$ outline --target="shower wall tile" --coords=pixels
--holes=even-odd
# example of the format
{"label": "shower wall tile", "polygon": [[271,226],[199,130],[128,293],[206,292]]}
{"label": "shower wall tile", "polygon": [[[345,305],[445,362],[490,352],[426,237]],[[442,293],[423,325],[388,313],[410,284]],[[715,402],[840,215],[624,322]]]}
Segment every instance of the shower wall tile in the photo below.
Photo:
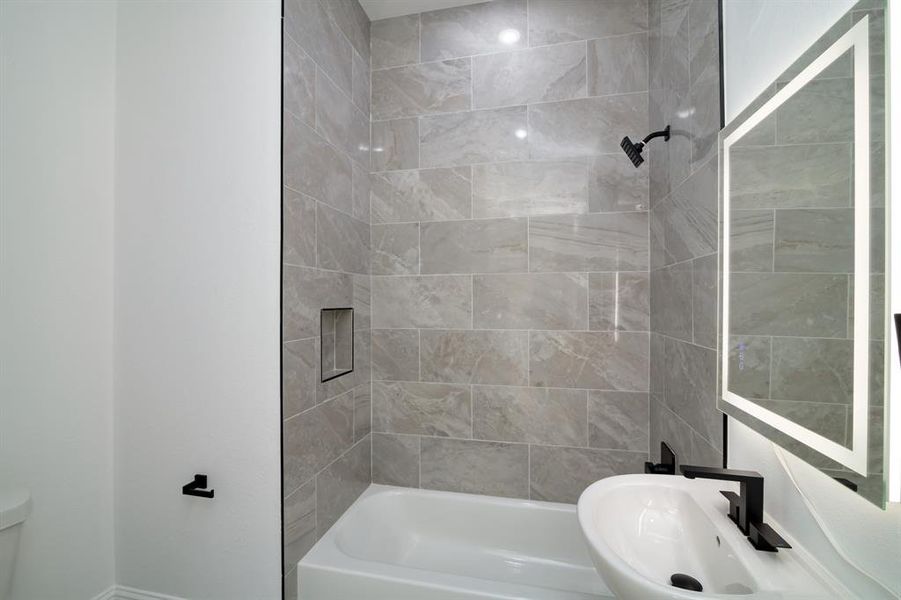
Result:
{"label": "shower wall tile", "polygon": [[284,422],[284,490],[289,491],[296,489],[337,458],[353,445],[353,393],[347,393],[323,403]]}
{"label": "shower wall tile", "polygon": [[284,90],[284,110],[292,114],[309,127],[315,127],[315,86],[316,67],[315,62],[289,36],[285,41],[283,72]]}
{"label": "shower wall tile", "polygon": [[647,93],[638,93],[554,102],[529,106],[529,138],[530,154],[532,158],[568,158],[621,152],[619,145],[622,138],[648,129],[648,116]]}
{"label": "shower wall tile", "polygon": [[350,506],[366,489],[371,482],[371,444],[368,436],[355,445],[345,454],[326,468],[316,479],[317,528],[320,536],[327,531]]}
{"label": "shower wall tile", "polygon": [[575,503],[584,489],[599,479],[617,475],[641,472],[648,452],[630,452],[614,450],[541,446],[530,446],[530,497],[535,500],[556,502]]}
{"label": "shower wall tile", "polygon": [[591,96],[647,91],[649,83],[648,72],[648,33],[642,33],[591,40],[587,42],[588,58],[588,89]]}
{"label": "shower wall tile", "polygon": [[363,113],[364,117],[368,120],[370,115],[370,104],[371,74],[369,65],[361,55],[354,51],[352,66],[352,100],[356,107]]}
{"label": "shower wall tile", "polygon": [[717,251],[718,247],[717,170],[717,162],[712,160],[692,174],[671,196],[660,208],[665,214],[664,220],[665,252],[668,262],[676,262],[708,255]]}
{"label": "shower wall tile", "polygon": [[317,133],[302,123],[292,115],[286,115],[284,122],[284,146],[283,150],[284,172],[284,184],[293,190],[303,193],[344,212],[350,213],[352,209],[351,162],[350,158],[330,144]]}
{"label": "shower wall tile", "polygon": [[470,218],[472,206],[472,170],[468,167],[424,169],[391,173],[374,174],[372,182],[372,218],[374,223],[456,220]]}
{"label": "shower wall tile", "polygon": [[372,119],[383,120],[431,114],[463,111],[471,108],[472,72],[470,59],[458,59],[378,70],[372,73]]}
{"label": "shower wall tile", "polygon": [[708,81],[719,80],[719,18],[718,11],[710,8],[704,0],[692,0],[689,7],[689,29],[690,45],[689,62],[690,84],[694,85]]}
{"label": "shower wall tile", "polygon": [[319,266],[324,269],[362,274],[369,272],[370,233],[370,225],[355,219],[349,215],[320,204],[317,214],[317,249]]}
{"label": "shower wall tile", "polygon": [[372,273],[376,275],[394,275],[419,274],[419,223],[399,223],[397,224],[376,224],[371,226],[372,238],[372,250],[371,263]]}
{"label": "shower wall tile", "polygon": [[717,385],[717,351],[667,337],[665,353],[665,404],[693,429],[718,448],[722,448],[722,418],[716,407]]}
{"label": "shower wall tile", "polygon": [[645,31],[648,29],[648,4],[646,0],[607,0],[601,3],[594,0],[529,0],[529,13],[530,25],[529,38],[531,46],[538,46]]}
{"label": "shower wall tile", "polygon": [[509,217],[575,213],[588,213],[589,177],[588,166],[584,160],[567,160],[563,161],[530,161],[477,165],[473,167],[473,191],[472,206],[474,218]]}
{"label": "shower wall tile", "polygon": [[378,484],[411,487],[419,487],[420,457],[420,437],[412,435],[403,435],[379,433],[372,433],[372,482]]}
{"label": "shower wall tile", "polygon": [[487,108],[578,98],[586,96],[586,52],[584,43],[574,43],[480,56],[472,58],[473,82],[473,108]]}
{"label": "shower wall tile", "polygon": [[526,106],[514,107],[421,117],[420,122],[420,159],[423,167],[444,166],[455,166],[485,162],[519,160],[528,158],[529,148],[528,138],[516,132],[522,132],[528,135],[529,129]]}
{"label": "shower wall tile", "polygon": [[422,330],[420,353],[421,379],[431,381],[473,384],[528,385],[529,333],[521,331],[439,330]]}
{"label": "shower wall tile", "polygon": [[[422,62],[509,50],[525,47],[527,42],[526,29],[527,25],[526,0],[494,0],[496,1],[422,13],[421,18],[421,58]],[[499,31],[514,30],[521,35],[513,44],[506,44],[499,40]]]}
{"label": "shower wall tile", "polygon": [[299,266],[316,266],[316,201],[312,198],[285,188],[283,192],[284,227],[283,238],[283,263]]}
{"label": "shower wall tile", "polygon": [[338,87],[347,94],[351,94],[352,67],[351,63],[353,49],[350,42],[337,25],[329,16],[320,2],[312,2],[305,0],[286,0],[284,10],[284,26],[286,34],[297,42]]}
{"label": "shower wall tile", "polygon": [[471,414],[471,391],[469,386],[434,383],[402,382],[385,382],[377,381],[372,384],[373,420],[373,429],[378,432],[442,436],[447,437],[470,438],[472,429]]}
{"label": "shower wall tile", "polygon": [[775,210],[775,231],[773,235],[774,270],[781,272],[801,272],[854,273],[854,209],[850,208],[832,209]]}
{"label": "shower wall tile", "polygon": [[528,267],[527,219],[492,219],[425,223],[421,224],[421,273],[441,274],[512,272],[526,271]]}
{"label": "shower wall tile", "polygon": [[646,213],[618,213],[608,214],[545,216],[531,218],[529,224],[529,267],[531,271],[589,271],[646,270],[648,266],[648,219]]}
{"label": "shower wall tile", "polygon": [[650,294],[651,290],[649,274],[645,272],[621,272],[619,273],[591,273],[589,277],[589,295],[588,299],[589,319],[589,329],[604,331],[650,331]]}
{"label": "shower wall tile", "polygon": [[370,177],[369,170],[354,162],[352,165],[352,209],[351,213],[353,217],[366,223],[371,223],[370,198]]}
{"label": "shower wall tile", "polygon": [[505,329],[584,330],[588,321],[588,308],[587,277],[582,273],[549,273],[543,274],[475,275],[473,281],[473,293],[474,327],[485,329]]}
{"label": "shower wall tile", "polygon": [[316,524],[316,491],[315,480],[310,480],[284,499],[284,527],[283,531],[284,539],[283,567],[285,571],[292,570],[311,547],[315,544],[318,539]]}
{"label": "shower wall tile", "polygon": [[421,441],[421,484],[422,488],[468,493],[486,494],[496,496],[522,498],[529,497],[529,445],[521,444],[423,437]]}
{"label": "shower wall tile", "polygon": [[649,398],[648,393],[599,391],[589,391],[588,408],[588,420],[589,446],[596,448],[624,450],[647,453],[648,449],[649,423]]}
{"label": "shower wall tile", "polygon": [[371,329],[371,278],[367,275],[352,275],[353,296],[354,318],[354,327],[357,331]]}
{"label": "shower wall tile", "polygon": [[357,53],[366,59],[366,63],[369,64],[370,40],[370,21],[365,11],[358,2],[343,0],[321,0],[327,13],[333,21],[345,35]]}
{"label": "shower wall tile", "polygon": [[708,348],[716,348],[719,317],[718,310],[718,254],[712,254],[706,257],[695,259],[692,264],[692,306],[694,343]]}
{"label": "shower wall tile", "polygon": [[632,391],[648,391],[648,333],[637,333],[533,331],[530,335],[530,381],[532,386]]}
{"label": "shower wall tile", "polygon": [[371,433],[372,426],[371,419],[372,410],[371,405],[371,390],[369,385],[358,385],[354,390],[354,443],[358,442]]}
{"label": "shower wall tile", "polygon": [[589,212],[614,212],[647,211],[649,204],[648,168],[635,168],[626,156],[619,153],[590,158],[589,173]]}
{"label": "shower wall tile", "polygon": [[550,390],[542,388],[473,386],[473,437],[477,439],[559,445],[585,446],[588,438],[586,415],[587,392],[583,390],[558,389]]}
{"label": "shower wall tile", "polygon": [[373,171],[380,171],[419,168],[419,121],[415,118],[388,121],[372,122],[371,127],[371,167]]}
{"label": "shower wall tile", "polygon": [[773,271],[773,244],[774,210],[735,210],[730,212],[730,230],[729,234],[730,254],[730,271]]}
{"label": "shower wall tile", "polygon": [[472,308],[471,301],[472,289],[470,276],[404,276],[402,277],[373,277],[373,327],[378,329],[407,328],[470,328]]}
{"label": "shower wall tile", "polygon": [[283,418],[289,418],[315,406],[317,399],[316,393],[319,374],[319,361],[316,351],[315,338],[283,343],[282,350],[282,384]]}
{"label": "shower wall tile", "polygon": [[419,381],[419,331],[414,329],[381,330],[377,329],[372,331],[372,376],[374,380],[396,380]]}
{"label": "shower wall tile", "polygon": [[419,36],[420,18],[418,14],[378,20],[371,23],[371,63],[372,69],[376,69],[418,63],[419,59],[420,35]]}
{"label": "shower wall tile", "polygon": [[349,94],[340,90],[319,70],[317,74],[316,85],[316,119],[317,131],[331,144],[345,153],[365,168],[369,168],[370,156],[369,152],[370,134],[370,127],[368,115],[363,114],[353,103]]}
{"label": "shower wall tile", "polygon": [[283,339],[287,341],[315,337],[320,334],[320,309],[324,307],[341,307],[350,305],[353,300],[353,280],[349,274],[285,265],[283,271]]}

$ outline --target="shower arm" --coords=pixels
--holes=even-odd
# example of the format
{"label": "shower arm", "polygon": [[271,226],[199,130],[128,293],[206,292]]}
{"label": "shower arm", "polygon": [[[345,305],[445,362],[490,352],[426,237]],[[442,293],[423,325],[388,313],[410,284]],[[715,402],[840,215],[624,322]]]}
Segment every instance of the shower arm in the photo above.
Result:
{"label": "shower arm", "polygon": [[645,145],[652,139],[659,137],[664,137],[664,141],[669,141],[670,137],[670,126],[668,125],[665,129],[655,132],[649,134],[642,140],[642,144]]}

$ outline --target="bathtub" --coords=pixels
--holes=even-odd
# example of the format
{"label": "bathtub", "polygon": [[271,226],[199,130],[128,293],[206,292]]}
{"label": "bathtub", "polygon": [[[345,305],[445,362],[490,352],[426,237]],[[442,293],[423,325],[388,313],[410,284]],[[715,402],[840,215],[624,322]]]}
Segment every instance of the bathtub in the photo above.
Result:
{"label": "bathtub", "polygon": [[575,506],[570,505],[374,485],[368,488],[298,564],[299,600],[454,600],[475,599],[606,600],[614,598],[593,567],[580,531]]}

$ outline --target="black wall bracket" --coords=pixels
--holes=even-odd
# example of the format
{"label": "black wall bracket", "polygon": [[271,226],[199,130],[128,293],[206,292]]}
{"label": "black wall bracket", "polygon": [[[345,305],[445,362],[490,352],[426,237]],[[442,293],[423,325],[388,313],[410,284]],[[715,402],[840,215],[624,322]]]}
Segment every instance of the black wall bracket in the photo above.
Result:
{"label": "black wall bracket", "polygon": [[193,482],[186,484],[182,487],[182,494],[187,495],[196,496],[206,498],[214,498],[214,490],[211,489],[207,490],[207,475],[203,474],[195,474]]}

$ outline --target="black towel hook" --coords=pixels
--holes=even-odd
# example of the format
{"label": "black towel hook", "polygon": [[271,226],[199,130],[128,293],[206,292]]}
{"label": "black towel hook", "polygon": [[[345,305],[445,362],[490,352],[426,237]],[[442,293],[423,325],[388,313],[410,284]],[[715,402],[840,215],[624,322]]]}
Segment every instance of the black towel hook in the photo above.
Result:
{"label": "black towel hook", "polygon": [[205,489],[207,486],[207,474],[195,474],[193,481],[187,484],[182,487],[182,494],[187,495],[196,496],[206,498],[214,498],[214,490],[210,489],[210,490]]}

